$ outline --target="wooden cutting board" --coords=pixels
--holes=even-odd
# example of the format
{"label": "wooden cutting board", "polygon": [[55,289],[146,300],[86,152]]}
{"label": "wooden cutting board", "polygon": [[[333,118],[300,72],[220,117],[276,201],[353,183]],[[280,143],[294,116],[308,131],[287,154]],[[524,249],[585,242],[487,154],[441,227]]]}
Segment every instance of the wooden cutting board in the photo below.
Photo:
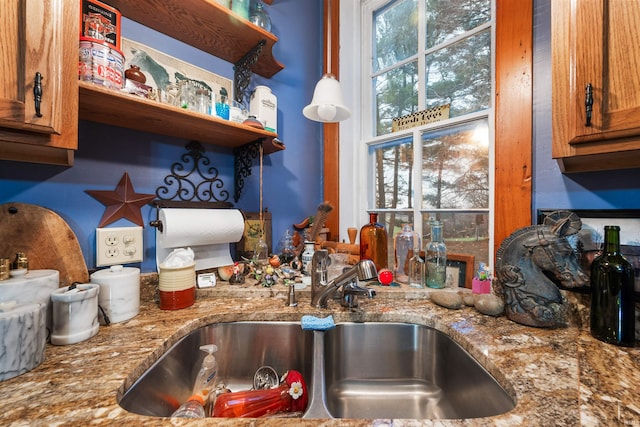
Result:
{"label": "wooden cutting board", "polygon": [[64,220],[56,213],[40,206],[22,203],[6,203],[0,205],[0,258],[9,258],[13,263],[17,252],[24,252],[28,259],[30,270],[51,269],[60,271],[60,287],[68,286],[74,282],[88,283],[89,276],[86,264],[78,241],[75,234]]}

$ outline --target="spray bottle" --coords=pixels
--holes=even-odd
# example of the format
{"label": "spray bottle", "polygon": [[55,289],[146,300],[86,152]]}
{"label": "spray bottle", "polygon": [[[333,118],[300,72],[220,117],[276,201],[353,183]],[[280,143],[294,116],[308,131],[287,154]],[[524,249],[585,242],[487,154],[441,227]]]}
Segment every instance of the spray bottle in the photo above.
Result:
{"label": "spray bottle", "polygon": [[215,344],[202,345],[199,349],[208,353],[202,363],[194,384],[193,395],[198,395],[202,397],[206,405],[209,401],[212,405],[215,400],[215,389],[217,378],[218,365],[215,356],[213,355],[218,349]]}

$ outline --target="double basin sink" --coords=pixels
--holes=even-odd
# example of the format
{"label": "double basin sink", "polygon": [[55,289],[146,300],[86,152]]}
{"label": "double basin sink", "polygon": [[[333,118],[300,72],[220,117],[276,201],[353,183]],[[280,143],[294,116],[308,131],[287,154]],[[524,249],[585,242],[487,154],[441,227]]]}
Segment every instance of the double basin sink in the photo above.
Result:
{"label": "double basin sink", "polygon": [[515,407],[514,399],[471,355],[447,335],[427,326],[403,323],[341,323],[325,332],[302,330],[299,322],[244,322],[217,323],[199,328],[177,342],[126,391],[119,403],[125,410],[142,415],[168,417],[191,393],[193,383],[205,354],[198,349],[202,345],[214,343],[220,348],[216,354],[219,366],[218,379],[233,391],[252,389],[255,370],[263,366],[272,366],[280,376],[290,369],[299,371],[307,383],[310,402],[303,418],[428,419],[460,419],[495,416],[509,411]]}

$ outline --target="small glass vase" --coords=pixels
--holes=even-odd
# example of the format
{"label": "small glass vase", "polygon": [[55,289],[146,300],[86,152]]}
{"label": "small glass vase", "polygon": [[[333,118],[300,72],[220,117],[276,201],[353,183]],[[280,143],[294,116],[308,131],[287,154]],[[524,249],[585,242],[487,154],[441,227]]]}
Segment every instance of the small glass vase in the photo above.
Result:
{"label": "small glass vase", "polygon": [[441,221],[431,221],[431,240],[425,249],[426,279],[426,283],[428,287],[437,289],[444,288],[446,283],[446,272],[447,250],[446,246],[443,240],[443,235],[442,231],[443,225]]}
{"label": "small glass vase", "polygon": [[272,26],[270,17],[268,13],[264,8],[264,3],[260,0],[258,0],[253,11],[250,16],[249,20],[255,25],[263,29],[268,32],[271,32],[271,26]]}

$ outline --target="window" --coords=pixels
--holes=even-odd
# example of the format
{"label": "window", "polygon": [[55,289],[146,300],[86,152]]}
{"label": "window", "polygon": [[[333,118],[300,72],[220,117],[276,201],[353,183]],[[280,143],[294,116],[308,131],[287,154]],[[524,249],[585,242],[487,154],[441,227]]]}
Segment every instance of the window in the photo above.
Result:
{"label": "window", "polygon": [[[433,218],[443,221],[444,240],[450,252],[476,255],[476,262],[490,262],[490,216],[492,176],[493,94],[493,5],[491,0],[363,0],[360,7],[363,59],[360,65],[362,74],[360,147],[367,147],[360,171],[366,175],[367,192],[365,201],[368,209],[379,212],[379,220],[384,223],[391,237],[397,233],[405,222],[412,223],[423,238],[423,246],[430,238],[429,221]],[[449,119],[392,132],[392,119],[443,105],[449,105]],[[392,266],[393,243],[390,237],[389,265]]]}

